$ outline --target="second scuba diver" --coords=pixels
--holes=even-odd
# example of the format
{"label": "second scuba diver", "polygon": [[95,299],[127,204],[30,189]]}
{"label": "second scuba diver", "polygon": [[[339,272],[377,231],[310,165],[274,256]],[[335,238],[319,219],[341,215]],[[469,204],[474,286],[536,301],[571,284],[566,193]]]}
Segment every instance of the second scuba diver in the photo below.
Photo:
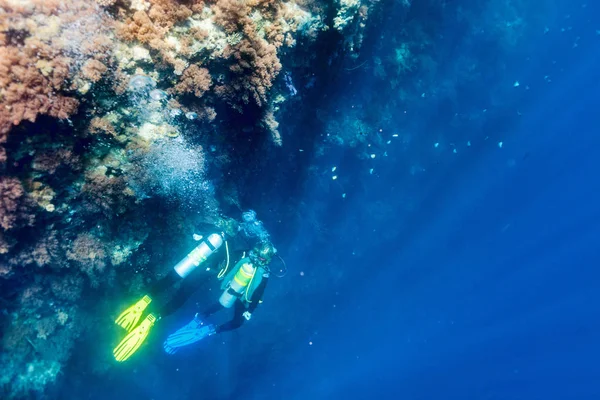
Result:
{"label": "second scuba diver", "polygon": [[[246,320],[250,320],[253,312],[261,301],[269,278],[269,264],[277,252],[261,222],[257,220],[254,210],[243,213],[244,222],[239,225],[230,220],[223,223],[228,227],[221,227],[227,232],[213,233],[200,239],[200,243],[163,278],[156,283],[149,292],[133,305],[119,315],[115,322],[129,332],[113,351],[114,358],[120,362],[125,361],[138,350],[147,337],[154,324],[163,317],[169,315],[182,306],[198,287],[203,280],[203,275],[198,272],[199,266],[210,271],[210,265],[219,264],[217,277],[222,280],[221,286],[222,294],[218,300],[190,322],[168,337],[164,343],[164,350],[171,355],[182,347],[196,342],[208,336],[240,327]],[[218,311],[234,307],[233,319],[221,325],[206,324],[202,322]],[[243,252],[240,260],[232,267],[230,251],[237,254],[250,248],[249,253]],[[247,240],[255,241],[254,247],[248,246]],[[218,263],[220,254],[222,261]]]}

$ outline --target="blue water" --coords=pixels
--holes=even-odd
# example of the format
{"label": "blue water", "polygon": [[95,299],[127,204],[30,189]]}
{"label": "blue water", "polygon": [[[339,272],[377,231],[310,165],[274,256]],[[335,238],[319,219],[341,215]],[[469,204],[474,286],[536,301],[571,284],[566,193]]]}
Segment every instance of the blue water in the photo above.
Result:
{"label": "blue water", "polygon": [[[545,1],[556,8],[547,33],[540,29],[505,61],[505,70],[468,89],[474,93],[486,91],[485,83],[507,87],[494,101],[507,109],[497,122],[463,131],[435,135],[426,130],[444,130],[434,111],[426,118],[410,120],[419,136],[410,147],[421,150],[419,157],[397,146],[388,150],[390,158],[376,165],[376,175],[367,175],[362,164],[353,173],[361,188],[341,204],[337,188],[327,188],[328,198],[325,202],[317,189],[306,193],[310,207],[321,210],[333,233],[325,243],[311,242],[306,231],[300,231],[292,243],[298,250],[291,255],[292,270],[309,270],[308,278],[292,274],[276,297],[277,304],[286,304],[273,318],[297,318],[305,323],[292,325],[292,331],[275,340],[287,344],[282,362],[267,364],[262,375],[246,380],[239,391],[252,398],[517,399],[596,399],[600,394],[598,332],[600,237],[599,124],[600,62],[597,6]],[[473,109],[494,109],[487,94],[482,99],[465,97],[457,112]],[[406,174],[403,158],[418,158],[427,170],[418,176]],[[456,153],[438,151],[431,146],[437,141],[446,146],[450,140],[463,144]],[[369,92],[369,78],[356,78],[365,86],[356,90],[364,98],[382,95]],[[472,43],[458,43],[453,53],[476,52]],[[400,127],[407,122],[401,113],[393,118]],[[444,37],[453,35],[450,26]]]}
{"label": "blue water", "polygon": [[[372,74],[360,69],[346,73],[326,100],[327,107],[349,110],[354,106],[368,108],[389,145],[374,147],[377,158],[360,159],[350,150],[329,149],[318,158],[311,149],[319,139],[327,121],[305,120],[303,126],[281,123],[284,134],[289,134],[286,151],[267,162],[270,173],[258,174],[245,199],[262,216],[288,266],[288,275],[270,283],[265,299],[252,321],[236,332],[212,338],[174,357],[163,356],[159,345],[166,334],[186,322],[215,292],[199,294],[155,331],[142,357],[112,373],[108,382],[89,382],[93,399],[109,395],[145,399],[309,399],[596,399],[600,397],[599,338],[600,194],[599,166],[600,86],[600,9],[595,3],[544,2],[545,18],[534,19],[537,3],[530,2],[530,26],[519,46],[501,54],[484,42],[467,41],[459,26],[450,23],[437,27],[438,48],[449,57],[439,69],[439,82],[452,81],[461,54],[491,65],[482,75],[458,89],[452,101],[426,93],[420,104],[396,110],[386,120],[382,118],[392,91],[383,91]],[[382,43],[387,31],[398,28],[390,20],[381,27],[382,41],[372,40],[363,51],[373,57],[389,52]],[[308,127],[314,131],[308,139],[301,134]]]}

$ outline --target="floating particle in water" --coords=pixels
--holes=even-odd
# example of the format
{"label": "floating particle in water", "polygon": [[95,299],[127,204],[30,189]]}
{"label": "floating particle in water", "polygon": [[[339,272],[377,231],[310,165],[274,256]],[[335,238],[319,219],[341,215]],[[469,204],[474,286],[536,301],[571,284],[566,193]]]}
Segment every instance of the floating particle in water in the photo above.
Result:
{"label": "floating particle in water", "polygon": [[336,180],[338,177],[339,176],[335,175],[332,177],[332,180]]}
{"label": "floating particle in water", "polygon": [[163,100],[167,98],[167,93],[164,91],[159,89],[155,89],[151,91],[150,90],[149,96],[154,100],[159,101]]}
{"label": "floating particle in water", "polygon": [[376,154],[372,154],[369,156],[373,159],[376,158]]}
{"label": "floating particle in water", "polygon": [[392,137],[396,137],[395,138],[399,136],[398,134],[393,134]]}
{"label": "floating particle in water", "polygon": [[337,168],[335,165],[333,168],[332,166],[331,172],[335,172]]}
{"label": "floating particle in water", "polygon": [[467,141],[467,146],[470,147],[471,146],[471,142],[469,141]]}
{"label": "floating particle in water", "polygon": [[343,193],[342,196],[342,198],[346,198],[346,193]]}
{"label": "floating particle in water", "polygon": [[520,86],[520,82],[519,81],[515,81],[513,85],[515,88]]}
{"label": "floating particle in water", "polygon": [[193,112],[187,112],[185,115],[185,117],[189,120],[193,120],[197,119],[198,116],[197,113]]}
{"label": "floating particle in water", "polygon": [[439,142],[435,142],[437,143],[434,143],[434,148],[438,148],[439,146]]}
{"label": "floating particle in water", "polygon": [[372,167],[369,171],[370,174],[373,174],[374,170]]}
{"label": "floating particle in water", "polygon": [[135,91],[139,91],[146,90],[150,88],[154,88],[156,86],[156,82],[152,78],[142,75],[134,75],[130,80],[128,86],[130,90]]}
{"label": "floating particle in water", "polygon": [[498,147],[501,148],[503,147],[503,142],[501,141],[499,142],[498,143]]}

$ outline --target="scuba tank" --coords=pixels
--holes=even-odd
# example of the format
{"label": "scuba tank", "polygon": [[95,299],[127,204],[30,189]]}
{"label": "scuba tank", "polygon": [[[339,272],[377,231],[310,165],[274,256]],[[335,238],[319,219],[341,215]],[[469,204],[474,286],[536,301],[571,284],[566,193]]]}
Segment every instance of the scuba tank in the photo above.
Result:
{"label": "scuba tank", "polygon": [[219,299],[221,305],[226,308],[231,308],[234,304],[236,299],[242,296],[248,285],[252,279],[257,269],[250,263],[246,262],[239,269],[230,283],[228,288],[222,294]]}
{"label": "scuba tank", "polygon": [[186,277],[211,255],[221,247],[223,243],[223,239],[220,234],[213,233],[206,238],[183,259],[174,267],[175,272],[182,278]]}

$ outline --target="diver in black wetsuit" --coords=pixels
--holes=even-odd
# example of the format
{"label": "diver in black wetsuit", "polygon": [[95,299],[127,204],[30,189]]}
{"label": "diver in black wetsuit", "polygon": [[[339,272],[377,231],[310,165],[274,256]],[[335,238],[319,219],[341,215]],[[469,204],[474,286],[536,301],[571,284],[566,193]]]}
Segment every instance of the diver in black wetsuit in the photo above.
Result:
{"label": "diver in black wetsuit", "polygon": [[[269,264],[276,251],[260,221],[256,221],[256,214],[251,211],[244,214],[244,221],[238,230],[243,232],[229,236],[224,233],[212,233],[206,237],[202,237],[199,245],[183,259],[140,300],[121,314],[115,322],[130,332],[113,351],[116,361],[125,361],[138,349],[146,338],[151,328],[157,320],[172,313],[184,304],[199,286],[202,275],[196,272],[199,267],[210,270],[212,266],[219,265],[217,278],[222,279],[221,288],[223,292],[218,301],[201,314],[201,318],[207,318],[221,309],[234,307],[234,314],[232,320],[220,326],[210,324],[205,325],[197,314],[191,322],[167,338],[164,347],[168,353],[173,353],[179,348],[216,333],[238,328],[247,320],[251,319],[252,313],[260,302],[269,278]],[[241,253],[239,261],[233,266],[229,244],[231,242],[234,255]],[[248,253],[241,250],[250,248],[246,239],[253,239],[257,242]],[[151,303],[150,311],[138,326],[139,321]]]}

